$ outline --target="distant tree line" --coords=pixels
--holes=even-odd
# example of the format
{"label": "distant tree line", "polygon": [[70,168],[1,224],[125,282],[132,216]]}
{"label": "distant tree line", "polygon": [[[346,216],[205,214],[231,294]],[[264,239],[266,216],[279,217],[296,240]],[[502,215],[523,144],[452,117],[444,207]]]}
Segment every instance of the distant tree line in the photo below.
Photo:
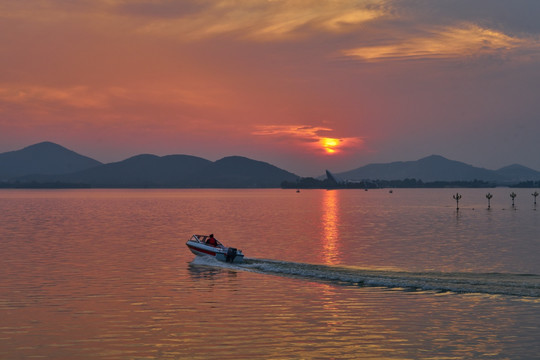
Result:
{"label": "distant tree line", "polygon": [[83,188],[91,188],[91,186],[87,184],[74,183],[54,182],[37,182],[34,181],[30,182],[0,182],[0,188],[23,189],[67,189],[74,188],[72,189]]}
{"label": "distant tree line", "polygon": [[285,189],[297,188],[306,189],[368,189],[391,188],[488,188],[497,186],[494,183],[480,180],[464,181],[442,181],[424,182],[419,179],[387,180],[368,180],[353,182],[334,182],[328,179],[321,180],[310,177],[300,178],[296,181],[283,181],[280,186]]}
{"label": "distant tree line", "polygon": [[530,180],[532,181],[526,181],[518,183],[518,184],[512,185],[509,187],[516,188],[535,188],[540,187],[540,180],[538,181],[534,181]]}

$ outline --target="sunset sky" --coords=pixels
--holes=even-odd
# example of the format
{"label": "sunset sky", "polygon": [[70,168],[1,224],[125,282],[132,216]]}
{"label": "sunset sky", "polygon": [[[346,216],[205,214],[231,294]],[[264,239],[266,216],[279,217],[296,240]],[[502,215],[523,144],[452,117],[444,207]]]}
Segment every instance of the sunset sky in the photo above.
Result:
{"label": "sunset sky", "polygon": [[119,161],[138,154],[188,154],[215,160],[234,154],[268,162],[302,176],[323,175],[325,168],[338,173],[375,162],[415,160],[433,153],[493,170],[516,162],[540,171],[540,0],[209,0],[16,0],[0,0],[0,152],[16,150],[41,141],[52,141],[102,162]]}

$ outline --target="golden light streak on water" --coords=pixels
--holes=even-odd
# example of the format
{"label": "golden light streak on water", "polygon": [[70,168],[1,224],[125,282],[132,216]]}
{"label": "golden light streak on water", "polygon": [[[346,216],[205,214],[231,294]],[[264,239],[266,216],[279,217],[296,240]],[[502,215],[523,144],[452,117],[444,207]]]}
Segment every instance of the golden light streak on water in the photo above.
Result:
{"label": "golden light streak on water", "polygon": [[340,192],[330,190],[326,191],[322,199],[322,207],[321,211],[322,217],[321,221],[323,226],[322,239],[323,247],[322,251],[324,263],[330,265],[339,264],[339,230],[338,226],[339,220],[339,212],[338,208],[339,204],[339,198]]}

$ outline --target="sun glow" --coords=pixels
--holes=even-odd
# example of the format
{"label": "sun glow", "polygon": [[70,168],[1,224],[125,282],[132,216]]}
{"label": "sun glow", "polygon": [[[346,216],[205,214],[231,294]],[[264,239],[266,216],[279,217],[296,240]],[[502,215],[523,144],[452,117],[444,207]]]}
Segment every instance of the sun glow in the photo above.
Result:
{"label": "sun glow", "polygon": [[339,146],[340,140],[335,138],[320,138],[320,143],[326,152],[326,153],[331,154],[336,153],[337,149],[335,148]]}
{"label": "sun glow", "polygon": [[312,154],[336,155],[340,154],[342,155],[355,149],[359,149],[363,145],[364,139],[361,137],[338,137],[334,138],[323,136],[333,133],[334,129],[323,127],[318,127],[307,125],[267,125],[263,126],[259,126],[251,134],[261,136],[272,136],[281,141],[285,141],[289,144],[293,143]]}

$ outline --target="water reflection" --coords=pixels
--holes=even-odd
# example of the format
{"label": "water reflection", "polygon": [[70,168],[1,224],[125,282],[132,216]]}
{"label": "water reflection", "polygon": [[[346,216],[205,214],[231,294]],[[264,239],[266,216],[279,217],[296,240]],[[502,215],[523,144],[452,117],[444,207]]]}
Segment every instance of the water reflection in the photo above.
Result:
{"label": "water reflection", "polygon": [[340,310],[336,300],[337,296],[336,287],[331,285],[322,283],[319,283],[314,286],[320,289],[322,310],[324,310],[324,320],[328,332],[337,332],[341,327],[342,323],[342,319],[339,318],[339,314]]}
{"label": "water reflection", "polygon": [[206,266],[193,264],[190,263],[188,266],[189,274],[192,278],[193,280],[208,279],[213,279],[223,271],[222,269],[213,267]]}
{"label": "water reflection", "polygon": [[[484,278],[495,278],[486,285],[506,288],[509,276],[520,289],[535,276],[508,273],[540,274],[539,211],[509,211],[507,189],[493,189],[501,200],[489,213],[465,208],[459,211],[459,222],[456,226],[452,206],[437,205],[449,190],[405,189],[388,197],[388,191],[303,191],[299,197],[280,190],[93,190],[0,192],[0,359],[44,358],[67,359],[278,359],[434,359],[467,358],[534,359],[540,352],[540,301],[532,297],[420,290],[411,293],[391,287],[339,286],[341,278],[382,267],[402,270],[388,275],[399,287],[403,280],[419,282],[418,288],[428,289],[426,280],[439,282],[441,272],[461,272],[449,275],[448,282],[462,288],[463,272],[476,273],[468,282],[473,289],[484,285]],[[263,273],[235,270],[236,266],[196,259],[183,244],[195,228],[219,228],[236,246],[249,249],[248,255],[259,258]],[[260,248],[251,238],[262,231],[271,239]],[[484,189],[472,189],[467,198],[477,198],[484,204]],[[304,249],[306,233],[316,242],[307,252],[293,249]],[[368,270],[339,268],[333,262],[352,267],[359,264]],[[240,229],[253,231],[234,238]],[[380,280],[381,271],[372,271]]]}
{"label": "water reflection", "polygon": [[209,265],[203,265],[199,264],[189,263],[188,266],[189,274],[193,280],[210,279],[214,279],[222,277],[225,275],[228,278],[237,278],[237,272],[229,269],[224,269],[217,267]]}
{"label": "water reflection", "polygon": [[340,192],[330,190],[323,193],[325,194],[322,199],[322,239],[323,250],[322,254],[324,263],[330,265],[339,264],[339,230],[338,226],[339,220],[339,200]]}

